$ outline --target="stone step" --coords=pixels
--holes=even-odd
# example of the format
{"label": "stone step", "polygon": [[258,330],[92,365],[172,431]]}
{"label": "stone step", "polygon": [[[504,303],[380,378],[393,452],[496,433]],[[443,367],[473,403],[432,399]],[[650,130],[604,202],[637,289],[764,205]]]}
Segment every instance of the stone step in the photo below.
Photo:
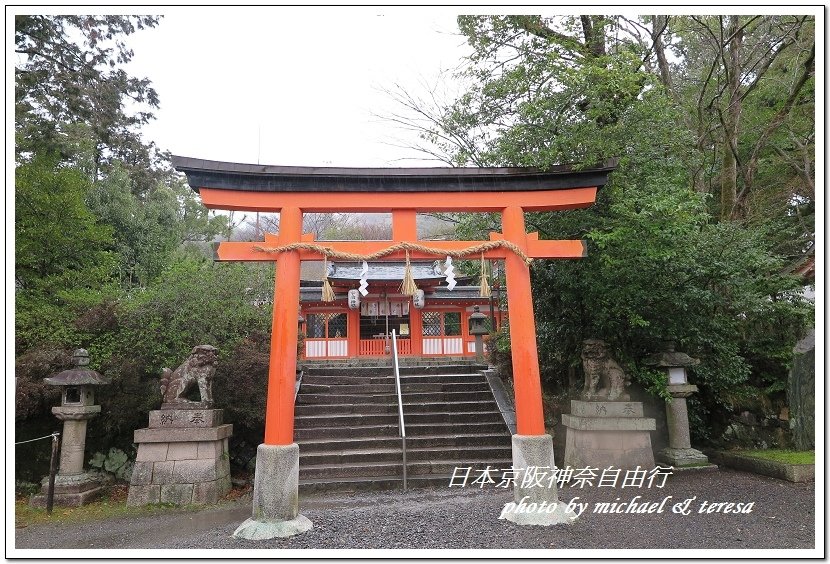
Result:
{"label": "stone step", "polygon": [[[396,401],[385,403],[354,403],[332,404],[302,404],[298,403],[295,407],[295,417],[332,414],[330,415],[361,414],[398,414],[398,405]],[[404,414],[423,413],[437,413],[450,411],[458,408],[455,404],[444,402],[431,402],[418,404],[404,403]],[[480,402],[473,402],[480,406],[472,411],[496,411],[496,404],[491,398]]]}
{"label": "stone step", "polygon": [[[351,363],[306,366],[300,391],[295,406],[295,436],[300,449],[300,490],[304,492],[319,490],[355,491],[362,489],[393,489],[402,487],[402,450],[398,417],[398,399],[391,364],[384,364],[381,359],[372,366],[355,366]],[[446,364],[446,359],[433,363],[410,364],[401,368],[401,384],[407,439],[407,469],[410,487],[447,486],[455,468],[508,469],[512,464],[512,441],[485,377],[480,371],[487,367],[466,362]]]}
{"label": "stone step", "polygon": [[[395,462],[381,462],[350,464],[301,464],[299,474],[300,481],[318,478],[359,477],[379,477],[402,476],[402,460]],[[429,475],[452,476],[456,468],[471,468],[470,476],[476,477],[476,470],[484,470],[489,466],[492,472],[491,477],[501,476],[501,471],[510,469],[512,465],[510,458],[501,458],[494,460],[483,460],[479,458],[464,458],[456,460],[425,460],[407,461],[407,470],[408,476]]]}
{"label": "stone step", "polygon": [[[300,389],[300,394],[345,394],[349,395],[360,394],[396,394],[395,382],[391,380],[386,383],[340,384],[307,383],[303,382]],[[485,380],[478,382],[433,382],[429,383],[417,382],[412,383],[406,382],[401,382],[401,391],[404,396],[413,393],[436,392],[463,392],[468,391],[491,392]]]}
{"label": "stone step", "polygon": [[407,402],[408,397],[404,399],[403,409],[405,418],[408,414],[417,413],[428,413],[454,411],[461,411],[465,412],[470,411],[482,412],[487,411],[494,411],[498,409],[492,394],[487,395],[476,393],[474,394],[467,394],[463,398],[459,397],[459,401],[425,402],[423,403]]}
{"label": "stone step", "polygon": [[463,434],[490,433],[496,433],[502,431],[507,431],[505,423],[502,421],[495,422],[486,422],[444,423],[406,424],[407,441],[411,437],[415,437],[425,435],[435,435],[443,432]]}
{"label": "stone step", "polygon": [[377,403],[382,404],[397,405],[397,395],[393,393],[387,394],[360,394],[340,395],[324,393],[325,394],[313,394],[301,393],[297,395],[296,402],[297,405],[317,405],[348,404],[354,404]]}
{"label": "stone step", "polygon": [[294,434],[295,440],[299,443],[308,439],[322,439],[329,438],[331,439],[352,437],[357,438],[394,438],[400,435],[397,422],[393,424],[361,427],[353,427],[349,428],[339,427],[324,427],[309,429],[295,429]]}
{"label": "stone step", "polygon": [[[398,397],[396,393],[337,394],[331,393],[299,393],[296,399],[296,403],[306,405],[341,404],[345,403],[350,404],[377,403],[398,405]],[[492,393],[488,391],[468,391],[456,392],[448,391],[446,392],[411,392],[402,397],[404,405],[427,403],[450,403],[455,404],[461,402],[485,402],[489,400],[493,401]]]}
{"label": "stone step", "polygon": [[[394,376],[377,374],[372,376],[344,376],[310,375],[303,375],[303,385],[310,384],[334,385],[341,384],[351,385],[364,384],[394,384]],[[421,383],[486,383],[486,379],[481,373],[448,373],[446,374],[418,375],[401,375],[401,381],[403,385]]]}
{"label": "stone step", "polygon": [[299,484],[299,493],[304,494],[323,491],[350,492],[372,490],[391,490],[402,489],[403,485],[402,476],[379,476],[377,477],[369,477],[359,478],[355,477],[343,478],[332,478],[300,479]]}
{"label": "stone step", "polygon": [[[300,465],[357,464],[380,462],[402,462],[402,453],[400,439],[398,443],[397,448],[368,448],[364,450],[349,450],[305,453],[303,448],[300,449]],[[443,447],[411,447],[408,440],[407,445],[407,458],[408,462],[445,459],[450,460],[490,459],[495,460],[511,459],[512,451],[510,445],[486,447],[475,445],[469,445],[465,448],[459,448],[447,449]]]}
{"label": "stone step", "polygon": [[[391,361],[387,364],[380,366],[359,367],[355,366],[321,367],[311,366],[307,364],[303,367],[303,375],[316,375],[369,377],[381,375],[384,370],[388,370],[390,375],[394,373]],[[400,375],[416,375],[462,373],[476,373],[481,370],[486,370],[488,366],[481,364],[457,363],[459,364],[438,364],[426,366],[412,366],[400,365],[399,370]]]}
{"label": "stone step", "polygon": [[[326,427],[348,426],[352,427],[386,425],[397,425],[399,417],[397,412],[385,414],[330,414],[307,416],[295,416],[295,429],[308,429]],[[502,421],[501,412],[495,411],[459,412],[415,413],[404,413],[404,425],[433,423],[456,424],[478,422],[497,422]]]}
{"label": "stone step", "polygon": [[297,417],[304,416],[323,415],[330,414],[334,415],[343,414],[398,414],[398,408],[397,401],[394,403],[353,403],[331,404],[301,404],[299,403],[295,405],[295,422]]}
{"label": "stone step", "polygon": [[[377,490],[403,490],[403,481],[402,476],[384,476],[360,478],[354,477],[300,480],[299,491],[304,494],[316,492],[353,492]],[[438,488],[448,487],[452,478],[452,474],[441,475],[437,474],[427,474],[423,475],[407,475],[407,489]],[[466,488],[478,488],[479,486],[470,482],[477,476],[472,473]],[[513,488],[504,488],[506,492],[511,492]],[[494,479],[498,481],[500,477],[493,475]],[[495,487],[494,483],[484,487]],[[455,482],[458,488],[458,478]]]}
{"label": "stone step", "polygon": [[[446,433],[431,435],[412,436],[407,437],[407,447],[411,449],[440,447],[452,450],[473,446],[486,447],[502,447],[511,448],[512,440],[506,429],[500,433],[465,434],[461,433],[455,434]],[[335,451],[383,449],[400,448],[401,441],[399,436],[382,438],[368,438],[352,437],[336,438],[328,437],[312,439],[297,440],[301,453],[319,453]]]}
{"label": "stone step", "polygon": [[[353,437],[357,438],[392,437],[399,437],[399,429],[397,423],[386,425],[359,426],[349,427],[321,427],[305,429],[295,429],[295,438],[299,441],[307,439],[340,438]],[[407,438],[425,435],[436,435],[441,433],[454,434],[496,433],[506,429],[504,421],[497,422],[446,424],[448,423],[406,424]]]}

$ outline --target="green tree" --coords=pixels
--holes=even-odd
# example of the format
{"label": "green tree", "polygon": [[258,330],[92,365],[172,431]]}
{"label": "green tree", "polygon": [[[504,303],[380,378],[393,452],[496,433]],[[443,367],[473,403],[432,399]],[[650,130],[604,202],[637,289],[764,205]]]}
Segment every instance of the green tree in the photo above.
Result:
{"label": "green tree", "polygon": [[[701,55],[708,40],[689,29],[680,36],[681,21],[659,16],[629,19],[618,16],[553,17],[527,16],[460,16],[459,27],[473,49],[462,77],[471,86],[454,102],[420,111],[415,126],[451,164],[547,166],[572,162],[589,165],[618,156],[618,166],[592,208],[549,214],[528,214],[527,225],[545,238],[587,239],[588,257],[580,261],[537,261],[532,268],[543,374],[549,386],[564,386],[567,372],[578,369],[582,339],[595,336],[609,341],[635,378],[659,394],[655,374],[639,364],[664,338],[676,339],[685,350],[704,359],[694,374],[704,387],[694,415],[726,413],[726,404],[748,390],[771,389],[784,380],[790,349],[813,312],[800,296],[800,281],[787,275],[789,257],[780,252],[784,244],[775,233],[779,225],[789,225],[790,250],[812,238],[808,221],[798,224],[792,206],[806,209],[809,202],[779,187],[779,201],[789,204],[758,216],[763,220],[746,222],[747,214],[720,213],[721,179],[732,164],[723,160],[722,143],[701,142],[699,123],[709,123],[708,138],[727,139],[733,132],[708,103],[726,103],[703,86],[697,90],[690,76],[707,60],[723,93],[723,77],[735,70],[720,64],[730,48],[728,40],[720,43],[721,62]],[[803,132],[809,129],[810,20],[795,18],[740,19],[747,38],[743,45],[759,61],[770,61],[768,69],[755,68],[760,79],[744,99],[744,126],[739,127],[739,140],[755,148],[765,144],[763,120],[773,125],[787,123]],[[796,151],[784,151],[789,163],[772,146],[759,150],[758,167],[768,174],[784,170],[789,180],[811,168],[808,160],[795,171]],[[461,238],[478,238],[499,225],[496,216],[457,216]],[[753,94],[774,93],[774,78],[786,75],[791,86],[765,110]],[[743,174],[749,169],[751,150],[739,154]],[[666,49],[674,49],[681,63],[669,63]],[[783,139],[778,126],[769,128],[768,138]],[[753,65],[739,67],[744,81]],[[770,52],[757,51],[763,44],[772,45]],[[751,115],[756,130],[745,129]],[[703,97],[703,106],[688,104]]]}
{"label": "green tree", "polygon": [[[122,68],[134,55],[123,39],[136,31],[157,25],[159,19],[153,16],[17,15],[15,19],[15,51],[18,56],[15,68],[15,124],[17,135],[17,155],[43,150],[59,152],[63,158],[72,160],[78,157],[73,148],[78,124],[83,124],[86,149],[92,152],[88,163],[92,178],[97,179],[100,173],[106,171],[113,160],[119,160],[127,166],[136,180],[134,188],[140,193],[151,188],[156,181],[162,156],[152,144],[144,144],[137,130],[154,117],[151,110],[158,107],[158,97],[148,79],[132,77]],[[130,113],[125,109],[132,106],[140,108]]]}
{"label": "green tree", "polygon": [[101,222],[111,226],[114,233],[115,250],[120,258],[119,275],[123,287],[145,286],[158,277],[164,268],[169,265],[183,244],[197,242],[207,242],[224,229],[223,220],[218,217],[212,217],[183,179],[172,176],[141,196],[136,196],[133,189],[134,180],[120,162],[116,162],[107,176],[98,181],[90,192],[87,200],[92,211]]}
{"label": "green tree", "polygon": [[273,295],[273,267],[266,265],[215,263],[197,255],[180,257],[164,269],[159,278],[146,288],[133,290],[109,311],[98,311],[90,317],[86,330],[90,337],[88,348],[99,369],[113,380],[101,393],[102,415],[98,427],[110,447],[114,443],[124,450],[131,446],[133,430],[146,423],[147,411],[157,408],[160,397],[158,384],[162,367],[177,368],[198,344],[211,344],[220,350],[220,364],[215,377],[217,407],[230,409],[228,416],[240,415],[244,428],[238,431],[261,438],[262,410],[258,419],[253,411],[264,402],[268,358],[267,346],[271,317],[270,301]]}
{"label": "green tree", "polygon": [[73,346],[76,338],[73,319],[85,308],[111,294],[116,257],[110,250],[113,230],[100,224],[84,203],[91,187],[89,181],[77,170],[59,166],[57,155],[38,155],[30,161],[19,165],[15,172],[15,273],[16,351],[21,352],[35,344],[47,342],[54,345]]}

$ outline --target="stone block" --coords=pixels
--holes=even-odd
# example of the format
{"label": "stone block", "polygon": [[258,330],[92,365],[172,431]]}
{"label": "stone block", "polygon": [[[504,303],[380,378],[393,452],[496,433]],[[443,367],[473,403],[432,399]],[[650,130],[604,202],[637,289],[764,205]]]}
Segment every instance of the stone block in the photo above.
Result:
{"label": "stone block", "polygon": [[[99,476],[87,473],[70,475],[56,475],[53,500],[55,506],[70,507],[77,507],[88,503],[98,498],[103,492],[102,482]],[[48,476],[43,479],[41,493],[30,500],[30,504],[34,507],[45,507],[49,481]]]}
{"label": "stone block", "polygon": [[567,414],[562,414],[562,422],[565,427],[589,431],[649,431],[656,430],[656,421],[652,418],[620,417],[604,417],[600,418],[590,417],[580,417]]}
{"label": "stone block", "polygon": [[197,504],[214,504],[218,502],[221,496],[218,481],[213,481],[198,483],[194,484],[193,490],[192,503]]}
{"label": "stone block", "polygon": [[173,461],[166,461],[162,462],[156,462],[153,467],[152,484],[168,484],[173,483],[173,469],[175,462]]}
{"label": "stone block", "polygon": [[167,459],[168,443],[144,443],[140,444],[139,443],[136,461],[139,462],[150,461],[148,462],[163,461]]}
{"label": "stone block", "polygon": [[582,417],[610,417],[614,418],[625,417],[643,417],[643,402],[629,402],[589,401],[571,400],[571,415]]}
{"label": "stone block", "polygon": [[790,464],[774,460],[764,459],[721,451],[717,453],[717,462],[725,466],[795,482],[809,482],[815,480],[815,464]]}
{"label": "stone block", "polygon": [[170,503],[176,505],[188,505],[192,503],[194,484],[175,483],[175,484],[160,485],[160,503]]}
{"label": "stone block", "polygon": [[131,485],[128,492],[127,505],[130,506],[137,506],[158,503],[160,502],[160,485]]}
{"label": "stone block", "polygon": [[167,456],[167,461],[171,460],[175,461],[180,460],[190,460],[198,458],[198,442],[178,442],[176,443],[170,443]]}
{"label": "stone block", "polygon": [[567,428],[564,464],[573,468],[583,468],[587,467],[603,469],[613,466],[622,469],[632,469],[638,465],[648,468],[654,468],[654,457],[651,445],[651,439],[648,431],[632,431],[615,433],[620,439],[616,441],[608,439],[606,435],[607,431],[595,431],[576,428]]}
{"label": "stone block", "polygon": [[218,485],[221,497],[225,495],[231,490],[232,486],[232,482],[231,477],[229,472],[223,476],[218,479]]}
{"label": "stone block", "polygon": [[217,469],[221,461],[204,459],[199,459],[195,460],[177,460],[174,464],[172,476],[172,482],[178,484],[203,482],[216,480],[220,475]]}
{"label": "stone block", "polygon": [[593,448],[600,449],[615,449],[623,445],[626,439],[625,434],[623,433],[612,431],[600,431],[595,433],[586,433],[586,438],[591,437],[593,444]]}
{"label": "stone block", "polygon": [[662,462],[667,463],[676,468],[687,466],[698,466],[708,464],[708,457],[701,452],[692,448],[684,449],[668,448],[663,449],[658,453],[656,458]]}
{"label": "stone block", "polygon": [[649,441],[649,447],[645,448],[633,449],[624,451],[620,464],[621,467],[630,469],[639,466],[647,470],[655,467],[655,463],[654,454]]}
{"label": "stone block", "polygon": [[193,442],[222,440],[232,435],[232,424],[224,424],[217,427],[205,428],[151,428],[139,429],[134,432],[134,443],[154,443]]}
{"label": "stone block", "polygon": [[223,423],[223,410],[219,409],[205,409],[201,410],[179,409],[165,409],[161,410],[151,410],[149,416],[149,428],[200,428],[217,427]]}
{"label": "stone block", "polygon": [[[53,497],[53,505],[61,507],[78,507],[94,501],[103,494],[104,488],[99,486],[94,488],[79,492],[63,493],[56,490]],[[32,507],[46,508],[47,500],[46,495],[39,495],[33,497],[30,503]]]}
{"label": "stone block", "polygon": [[134,463],[133,470],[130,481],[130,485],[147,485],[152,483],[154,463],[149,461],[143,461]]}
{"label": "stone block", "polygon": [[624,449],[628,450],[633,449],[651,449],[651,439],[648,432],[631,432],[629,433],[624,433],[620,443]]}
{"label": "stone block", "polygon": [[222,441],[202,441],[197,443],[198,449],[197,456],[194,458],[205,459],[215,459],[220,457],[223,453],[223,443],[226,439]]}

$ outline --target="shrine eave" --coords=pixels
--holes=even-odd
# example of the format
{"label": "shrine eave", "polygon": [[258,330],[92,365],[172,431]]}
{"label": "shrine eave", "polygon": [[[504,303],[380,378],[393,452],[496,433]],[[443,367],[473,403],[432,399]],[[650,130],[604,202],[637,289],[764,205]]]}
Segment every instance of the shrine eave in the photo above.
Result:
{"label": "shrine eave", "polygon": [[474,167],[378,168],[280,166],[223,162],[177,156],[172,156],[172,164],[179,171],[185,173],[192,189],[198,192],[203,188],[255,192],[355,192],[359,193],[396,192],[410,193],[423,192],[472,192],[543,191],[589,187],[600,187],[608,182],[608,175],[618,166],[615,158],[595,167],[577,169],[566,164],[545,170],[525,167]]}

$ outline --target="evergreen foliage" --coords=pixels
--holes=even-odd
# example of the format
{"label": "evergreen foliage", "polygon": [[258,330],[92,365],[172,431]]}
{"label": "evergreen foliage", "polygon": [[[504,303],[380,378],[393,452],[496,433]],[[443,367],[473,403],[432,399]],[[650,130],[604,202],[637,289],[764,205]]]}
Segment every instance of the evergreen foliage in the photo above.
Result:
{"label": "evergreen foliage", "polygon": [[[635,379],[656,395],[666,396],[662,377],[639,363],[665,339],[677,340],[679,348],[703,360],[692,376],[702,390],[692,403],[692,418],[709,424],[692,426],[701,438],[734,407],[760,395],[782,395],[793,344],[812,321],[812,306],[802,298],[802,281],[789,273],[813,254],[812,124],[812,19],[801,17],[741,16],[694,18],[591,16],[545,18],[538,16],[461,16],[457,22],[472,51],[461,77],[470,87],[453,102],[420,108],[409,124],[453,165],[548,167],[569,162],[588,166],[616,157],[619,165],[592,208],[527,216],[527,225],[547,239],[585,239],[589,256],[581,261],[536,261],[532,269],[542,371],[548,387],[561,390],[580,367],[581,342],[586,338],[604,338]],[[480,238],[498,227],[498,215],[455,215],[461,238]],[[740,83],[729,106],[726,92],[736,73],[750,82]],[[735,123],[727,116],[740,98],[744,119]],[[414,95],[397,96],[411,108]],[[668,63],[667,51],[671,49],[677,62]]]}

